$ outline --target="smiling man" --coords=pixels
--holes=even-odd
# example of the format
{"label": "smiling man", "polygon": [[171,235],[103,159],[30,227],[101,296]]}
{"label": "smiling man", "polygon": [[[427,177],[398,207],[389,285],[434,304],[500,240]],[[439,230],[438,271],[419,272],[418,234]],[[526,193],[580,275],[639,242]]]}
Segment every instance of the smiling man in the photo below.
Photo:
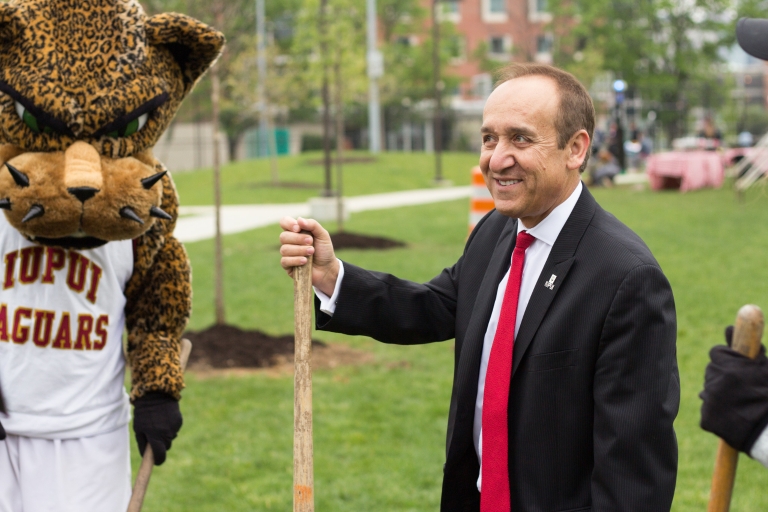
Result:
{"label": "smiling man", "polygon": [[617,511],[669,511],[677,472],[677,445],[672,425],[679,406],[679,380],[675,355],[676,323],[672,291],[657,262],[640,238],[596,203],[579,178],[587,162],[595,111],[587,91],[573,76],[548,65],[516,64],[506,68],[484,108],[480,165],[497,207],[476,226],[460,259],[429,282],[421,285],[338,261],[328,233],[314,220],[285,218],[281,223],[281,265],[289,273],[314,253],[313,283],[317,291],[317,328],[343,333],[367,335],[386,343],[416,344],[455,339],[454,380],[449,414],[441,510],[454,512]]}

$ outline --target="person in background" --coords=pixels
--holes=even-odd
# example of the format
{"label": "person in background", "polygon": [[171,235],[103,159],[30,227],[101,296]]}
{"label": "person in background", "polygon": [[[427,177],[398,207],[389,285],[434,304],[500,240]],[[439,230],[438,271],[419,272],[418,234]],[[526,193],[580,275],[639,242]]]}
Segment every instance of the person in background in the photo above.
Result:
{"label": "person in background", "polygon": [[[710,363],[706,366],[704,388],[700,395],[703,401],[701,411],[701,427],[723,439],[734,448],[747,454],[768,467],[768,360],[763,346],[755,359],[750,359],[731,349],[732,327],[728,327],[725,336],[727,344],[715,346],[710,352]],[[736,33],[739,44],[747,53],[763,60],[768,60],[768,19],[755,19],[741,18],[737,24]]]}

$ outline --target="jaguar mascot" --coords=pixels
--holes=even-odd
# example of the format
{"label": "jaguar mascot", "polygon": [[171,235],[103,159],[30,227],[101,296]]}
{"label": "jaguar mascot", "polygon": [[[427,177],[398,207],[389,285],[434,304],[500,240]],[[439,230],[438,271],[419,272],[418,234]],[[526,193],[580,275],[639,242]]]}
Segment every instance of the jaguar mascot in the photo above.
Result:
{"label": "jaguar mascot", "polygon": [[[0,3],[0,207],[5,215],[0,216],[0,380],[6,410],[0,421],[0,512],[73,511],[111,512],[125,510],[130,496],[130,447],[128,429],[131,402],[134,407],[134,431],[141,453],[149,442],[160,465],[182,424],[178,401],[184,384],[180,366],[180,338],[189,316],[191,302],[190,269],[185,251],[173,234],[178,208],[177,193],[164,165],[155,159],[151,150],[198,79],[218,59],[224,44],[224,35],[188,16],[167,13],[148,17],[136,0],[12,0]],[[130,398],[123,388],[126,357],[133,377]],[[124,356],[123,332],[128,334]]]}

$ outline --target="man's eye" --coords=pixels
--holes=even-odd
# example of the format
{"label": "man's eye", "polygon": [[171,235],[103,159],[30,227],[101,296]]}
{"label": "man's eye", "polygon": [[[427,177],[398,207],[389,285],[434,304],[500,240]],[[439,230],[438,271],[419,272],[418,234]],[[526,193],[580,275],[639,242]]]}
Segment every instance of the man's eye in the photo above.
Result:
{"label": "man's eye", "polygon": [[142,129],[147,122],[149,113],[144,114],[113,131],[106,134],[107,137],[115,138],[122,137],[127,137],[136,133]]}
{"label": "man's eye", "polygon": [[15,104],[16,112],[25,124],[36,134],[44,133],[49,134],[55,132],[51,128],[40,121],[23,106],[18,100]]}
{"label": "man's eye", "polygon": [[516,142],[520,143],[527,142],[527,138],[524,136],[520,135],[516,135],[513,137],[513,141]]}

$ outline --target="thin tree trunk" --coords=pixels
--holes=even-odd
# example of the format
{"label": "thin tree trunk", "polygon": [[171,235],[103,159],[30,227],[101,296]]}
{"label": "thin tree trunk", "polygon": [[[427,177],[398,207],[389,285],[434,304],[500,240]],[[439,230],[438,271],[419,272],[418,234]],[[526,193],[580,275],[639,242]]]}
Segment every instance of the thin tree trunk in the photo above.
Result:
{"label": "thin tree trunk", "polygon": [[[225,316],[223,282],[223,266],[221,226],[221,200],[220,177],[220,139],[219,120],[220,110],[219,106],[220,94],[220,85],[219,66],[215,65],[211,70],[212,84],[212,117],[213,139],[213,162],[215,213],[215,269],[214,273],[215,287],[215,320],[217,325],[225,325]],[[223,26],[223,6],[219,0],[216,5],[216,22],[219,27]]]}
{"label": "thin tree trunk", "polygon": [[335,90],[336,130],[336,154],[337,184],[337,225],[338,232],[344,231],[344,217],[342,191],[342,175],[344,140],[344,126],[343,99],[341,64],[341,53],[338,52],[334,68],[335,74]]}
{"label": "thin tree trunk", "polygon": [[323,124],[323,142],[325,179],[323,195],[329,197],[333,195],[331,187],[331,146],[330,135],[331,125],[330,106],[329,75],[327,54],[328,50],[327,39],[327,8],[328,0],[321,0],[319,22],[320,44],[321,60],[323,69],[322,82]]}
{"label": "thin tree trunk", "polygon": [[432,8],[433,36],[433,70],[434,92],[435,109],[434,114],[434,141],[435,163],[435,183],[439,184],[443,181],[442,170],[442,111],[441,98],[444,85],[441,79],[440,66],[440,20],[438,14],[439,0],[433,0]]}

